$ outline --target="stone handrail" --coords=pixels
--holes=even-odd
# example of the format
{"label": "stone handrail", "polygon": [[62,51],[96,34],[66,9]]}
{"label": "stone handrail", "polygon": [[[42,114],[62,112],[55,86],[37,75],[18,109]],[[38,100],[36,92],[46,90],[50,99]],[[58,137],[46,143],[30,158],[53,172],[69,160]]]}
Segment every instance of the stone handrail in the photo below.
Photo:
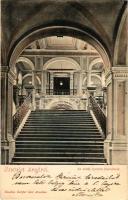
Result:
{"label": "stone handrail", "polygon": [[102,130],[104,134],[104,137],[106,137],[106,117],[103,111],[98,104],[95,99],[91,96],[89,97],[90,101],[90,105],[93,112]]}
{"label": "stone handrail", "polygon": [[17,110],[13,117],[13,136],[22,122],[23,120],[30,108],[31,102],[31,95],[30,95],[27,97],[26,98],[22,104]]}

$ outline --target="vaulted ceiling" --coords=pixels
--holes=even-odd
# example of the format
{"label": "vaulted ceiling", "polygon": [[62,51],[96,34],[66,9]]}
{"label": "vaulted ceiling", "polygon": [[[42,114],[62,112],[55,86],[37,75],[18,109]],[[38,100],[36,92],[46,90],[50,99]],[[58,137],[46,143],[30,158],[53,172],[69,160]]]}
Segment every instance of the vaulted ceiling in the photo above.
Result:
{"label": "vaulted ceiling", "polygon": [[[113,54],[114,44],[117,31],[121,16],[124,10],[124,0],[2,0],[2,10],[1,8],[2,16],[2,60],[3,62],[7,60],[11,54],[15,45],[20,41],[20,39],[25,37],[25,36],[38,28],[43,27],[41,26],[47,27],[47,25],[52,25],[56,26],[56,24],[60,24],[65,26],[69,25],[73,26],[82,27],[89,33],[91,34],[103,43],[106,47],[111,55]],[[50,39],[46,40],[47,48],[55,46],[55,43]],[[73,40],[72,43],[75,44]],[[39,45],[37,44],[38,47],[41,43]],[[56,33],[53,34],[56,35]]]}
{"label": "vaulted ceiling", "polygon": [[44,39],[37,40],[31,43],[27,48],[28,49],[38,49],[55,50],[85,50],[90,52],[91,51],[96,51],[93,47],[86,42],[83,41],[76,38],[66,36],[62,36],[56,37],[58,36],[51,36],[53,37],[42,38]]}

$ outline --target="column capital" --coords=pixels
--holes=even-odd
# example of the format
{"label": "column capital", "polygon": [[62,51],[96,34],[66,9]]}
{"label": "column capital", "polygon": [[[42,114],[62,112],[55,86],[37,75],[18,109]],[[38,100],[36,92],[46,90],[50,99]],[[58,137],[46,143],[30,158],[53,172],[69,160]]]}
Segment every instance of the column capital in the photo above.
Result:
{"label": "column capital", "polygon": [[120,66],[118,67],[112,67],[112,74],[114,79],[119,79],[124,80],[128,79],[128,67],[124,66]]}
{"label": "column capital", "polygon": [[115,80],[128,80],[128,67],[124,66],[119,66],[117,67],[112,67],[110,71],[108,71],[105,77],[106,81],[106,85],[110,85],[108,84],[111,83],[112,79]]}

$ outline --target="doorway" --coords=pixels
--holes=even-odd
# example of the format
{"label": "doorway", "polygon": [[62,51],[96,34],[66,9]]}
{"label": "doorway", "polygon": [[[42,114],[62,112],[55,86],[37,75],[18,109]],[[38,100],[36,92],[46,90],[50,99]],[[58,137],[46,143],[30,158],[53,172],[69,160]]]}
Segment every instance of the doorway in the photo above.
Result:
{"label": "doorway", "polygon": [[54,90],[53,94],[56,95],[70,95],[70,78],[68,77],[54,77]]}

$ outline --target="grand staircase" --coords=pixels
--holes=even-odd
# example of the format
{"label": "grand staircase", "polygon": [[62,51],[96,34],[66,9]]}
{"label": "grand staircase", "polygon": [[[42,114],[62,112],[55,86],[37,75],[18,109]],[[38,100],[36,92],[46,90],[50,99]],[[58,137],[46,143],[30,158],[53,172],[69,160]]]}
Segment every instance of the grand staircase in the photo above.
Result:
{"label": "grand staircase", "polygon": [[78,111],[74,110],[72,111],[66,110],[68,111],[56,110],[38,110],[36,111],[32,111],[27,120],[23,128],[20,133],[16,139],[16,151],[13,159],[11,164],[43,164],[41,165],[50,164],[84,164],[93,165],[93,164],[97,165],[102,164],[100,165],[106,164],[106,159],[105,161],[103,149],[104,140],[97,128],[90,113],[83,111]]}

